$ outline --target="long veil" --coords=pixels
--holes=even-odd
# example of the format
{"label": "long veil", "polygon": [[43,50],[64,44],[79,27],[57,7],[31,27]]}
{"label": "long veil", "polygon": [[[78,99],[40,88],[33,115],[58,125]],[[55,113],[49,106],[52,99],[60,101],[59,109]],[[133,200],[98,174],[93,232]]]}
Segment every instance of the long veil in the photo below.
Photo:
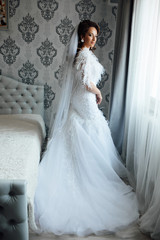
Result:
{"label": "long veil", "polygon": [[49,139],[51,140],[56,134],[58,132],[61,130],[65,123],[67,118],[69,109],[71,96],[73,84],[74,75],[73,72],[73,64],[75,56],[77,51],[78,43],[78,25],[77,25],[74,30],[70,40],[64,51],[62,62],[62,74],[59,74],[59,79],[60,77],[62,81],[62,85],[59,97],[59,102],[55,120],[54,119],[54,115],[52,112],[51,117],[50,124]]}

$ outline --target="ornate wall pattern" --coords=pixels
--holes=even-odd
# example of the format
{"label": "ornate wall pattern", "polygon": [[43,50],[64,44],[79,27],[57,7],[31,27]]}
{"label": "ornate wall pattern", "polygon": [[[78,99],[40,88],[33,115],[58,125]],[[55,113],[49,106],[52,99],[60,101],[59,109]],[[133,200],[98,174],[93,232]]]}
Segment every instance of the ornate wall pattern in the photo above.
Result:
{"label": "ornate wall pattern", "polygon": [[45,91],[44,101],[45,113],[45,119],[47,126],[49,122],[51,109],[56,113],[58,95],[62,84],[58,77],[61,72],[61,62],[64,48],[69,40],[74,27],[82,20],[89,19],[98,23],[101,29],[101,31],[97,41],[95,54],[106,69],[106,73],[102,77],[102,79],[98,86],[101,90],[103,95],[103,101],[100,107],[106,116],[108,112],[110,93],[110,85],[112,74],[115,30],[118,0],[33,0],[9,0],[9,31],[0,31],[0,73],[16,79],[27,84],[37,84],[44,85]]}

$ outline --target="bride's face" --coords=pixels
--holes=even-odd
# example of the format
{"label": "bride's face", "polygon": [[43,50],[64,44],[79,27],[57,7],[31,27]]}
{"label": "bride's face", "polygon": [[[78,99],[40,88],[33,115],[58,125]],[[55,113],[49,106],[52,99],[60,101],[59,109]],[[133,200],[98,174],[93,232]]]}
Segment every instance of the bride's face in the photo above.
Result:
{"label": "bride's face", "polygon": [[81,38],[85,41],[84,42],[82,48],[86,47],[89,48],[93,48],[96,43],[97,39],[97,32],[96,28],[92,27],[90,27],[84,37]]}

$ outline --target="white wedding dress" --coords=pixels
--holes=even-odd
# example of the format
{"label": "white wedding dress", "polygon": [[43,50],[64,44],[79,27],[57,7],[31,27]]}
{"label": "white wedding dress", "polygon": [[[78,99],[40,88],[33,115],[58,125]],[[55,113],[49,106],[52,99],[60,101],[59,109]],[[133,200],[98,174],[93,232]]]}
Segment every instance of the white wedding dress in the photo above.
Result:
{"label": "white wedding dress", "polygon": [[118,229],[126,226],[133,222],[138,218],[138,214],[136,197],[131,187],[125,184],[120,177],[126,176],[126,170],[121,161],[114,146],[108,124],[102,113],[98,108],[95,95],[85,89],[85,85],[90,85],[90,81],[97,84],[104,70],[94,54],[89,49],[85,48],[80,51],[74,66],[74,71],[75,77],[71,100],[70,108],[67,120],[62,130],[58,132],[54,138],[50,140],[46,151],[40,164],[39,171],[38,184],[35,196],[35,215],[37,224],[43,232],[52,232],[57,235],[66,234],[75,234],[80,236],[84,236],[92,233],[97,234],[114,232]]}

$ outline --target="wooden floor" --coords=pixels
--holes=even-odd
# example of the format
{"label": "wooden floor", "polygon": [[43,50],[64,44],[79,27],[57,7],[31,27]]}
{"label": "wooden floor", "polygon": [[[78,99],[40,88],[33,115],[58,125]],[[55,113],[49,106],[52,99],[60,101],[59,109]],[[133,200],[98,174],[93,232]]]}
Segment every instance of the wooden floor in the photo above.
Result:
{"label": "wooden floor", "polygon": [[139,230],[137,226],[131,226],[125,230],[117,232],[116,235],[96,236],[94,235],[86,237],[78,237],[65,235],[59,236],[55,236],[52,234],[48,234],[38,235],[30,231],[30,235],[29,240],[119,240],[123,239],[128,240],[149,240],[151,239],[149,236],[142,234]]}

